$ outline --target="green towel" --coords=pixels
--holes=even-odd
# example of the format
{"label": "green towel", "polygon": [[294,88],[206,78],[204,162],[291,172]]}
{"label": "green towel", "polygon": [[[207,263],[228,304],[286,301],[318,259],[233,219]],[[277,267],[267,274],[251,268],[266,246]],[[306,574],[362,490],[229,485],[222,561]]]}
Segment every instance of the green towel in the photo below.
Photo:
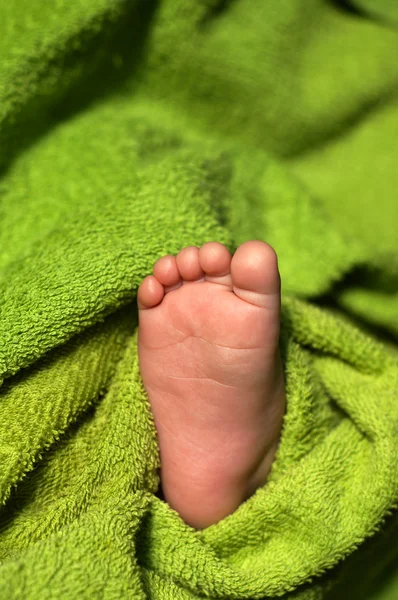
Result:
{"label": "green towel", "polygon": [[[397,392],[398,276],[396,135],[398,81],[396,12],[391,1],[265,0],[11,0],[0,7],[0,511],[0,598],[6,600],[121,599],[246,599],[280,597],[303,600],[392,599],[397,596],[398,413]],[[230,516],[201,532],[189,527],[159,496],[159,455],[155,428],[140,376],[137,349],[137,288],[159,256],[216,239],[232,250],[247,239],[262,239],[274,245],[279,257],[283,292],[281,349],[285,367],[287,407],[279,450],[267,483]]]}

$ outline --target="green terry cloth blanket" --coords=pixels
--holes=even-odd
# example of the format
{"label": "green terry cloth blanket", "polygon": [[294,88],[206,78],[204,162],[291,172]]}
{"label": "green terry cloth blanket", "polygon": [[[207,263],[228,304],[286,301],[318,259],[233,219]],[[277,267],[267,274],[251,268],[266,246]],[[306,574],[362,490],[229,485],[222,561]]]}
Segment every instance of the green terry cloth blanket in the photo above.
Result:
{"label": "green terry cloth blanket", "polygon": [[[397,335],[398,331],[397,151],[398,13],[392,0],[140,0],[9,0],[0,7],[0,590],[0,600],[251,599],[280,597],[298,600],[397,599],[398,403]],[[137,288],[160,256],[215,239],[233,250],[247,239],[263,239],[278,252],[283,291],[281,348],[284,361],[288,404],[278,453],[267,483],[230,516],[201,532],[190,527],[159,497],[159,458],[156,434],[137,359]]]}

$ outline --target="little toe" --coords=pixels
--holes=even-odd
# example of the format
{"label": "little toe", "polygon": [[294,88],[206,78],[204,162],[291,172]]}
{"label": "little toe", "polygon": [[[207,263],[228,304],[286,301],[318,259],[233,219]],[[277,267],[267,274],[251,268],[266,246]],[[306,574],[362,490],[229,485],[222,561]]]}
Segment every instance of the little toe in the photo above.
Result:
{"label": "little toe", "polygon": [[157,305],[161,302],[163,298],[165,293],[163,285],[152,275],[148,275],[150,276],[145,277],[140,286],[138,290],[137,299],[138,308],[141,310],[152,308]]}
{"label": "little toe", "polygon": [[184,281],[191,282],[204,279],[204,273],[201,268],[199,260],[199,249],[195,246],[190,246],[181,250],[176,257],[176,263],[181,277]]}
{"label": "little toe", "polygon": [[233,256],[231,263],[231,269],[234,293],[244,300],[250,303],[261,307],[274,308],[278,308],[280,303],[280,279],[277,256],[273,248],[265,242],[258,240],[251,240],[240,245]]}
{"label": "little toe", "polygon": [[222,284],[232,288],[231,265],[231,254],[225,245],[218,242],[207,242],[200,247],[199,254],[199,259],[201,268],[204,272],[206,281]]}

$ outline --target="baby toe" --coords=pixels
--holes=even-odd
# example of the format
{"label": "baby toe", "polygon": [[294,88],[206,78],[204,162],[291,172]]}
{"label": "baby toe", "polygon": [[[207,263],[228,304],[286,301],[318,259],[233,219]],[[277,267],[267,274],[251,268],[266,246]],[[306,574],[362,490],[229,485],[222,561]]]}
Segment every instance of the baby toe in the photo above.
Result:
{"label": "baby toe", "polygon": [[152,275],[148,275],[142,282],[138,290],[137,299],[138,308],[141,310],[151,308],[159,304],[162,300],[164,296],[164,286]]}

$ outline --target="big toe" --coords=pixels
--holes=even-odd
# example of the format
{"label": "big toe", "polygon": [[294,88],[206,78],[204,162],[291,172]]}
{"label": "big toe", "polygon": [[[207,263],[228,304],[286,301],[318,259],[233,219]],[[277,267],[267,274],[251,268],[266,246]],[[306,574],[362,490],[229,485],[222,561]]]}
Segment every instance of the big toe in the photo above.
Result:
{"label": "big toe", "polygon": [[259,240],[251,240],[240,245],[233,256],[231,264],[231,270],[233,285],[233,291],[242,299],[252,304],[263,307],[272,308],[277,308],[280,303],[280,279],[277,256],[275,250],[268,244]]}

